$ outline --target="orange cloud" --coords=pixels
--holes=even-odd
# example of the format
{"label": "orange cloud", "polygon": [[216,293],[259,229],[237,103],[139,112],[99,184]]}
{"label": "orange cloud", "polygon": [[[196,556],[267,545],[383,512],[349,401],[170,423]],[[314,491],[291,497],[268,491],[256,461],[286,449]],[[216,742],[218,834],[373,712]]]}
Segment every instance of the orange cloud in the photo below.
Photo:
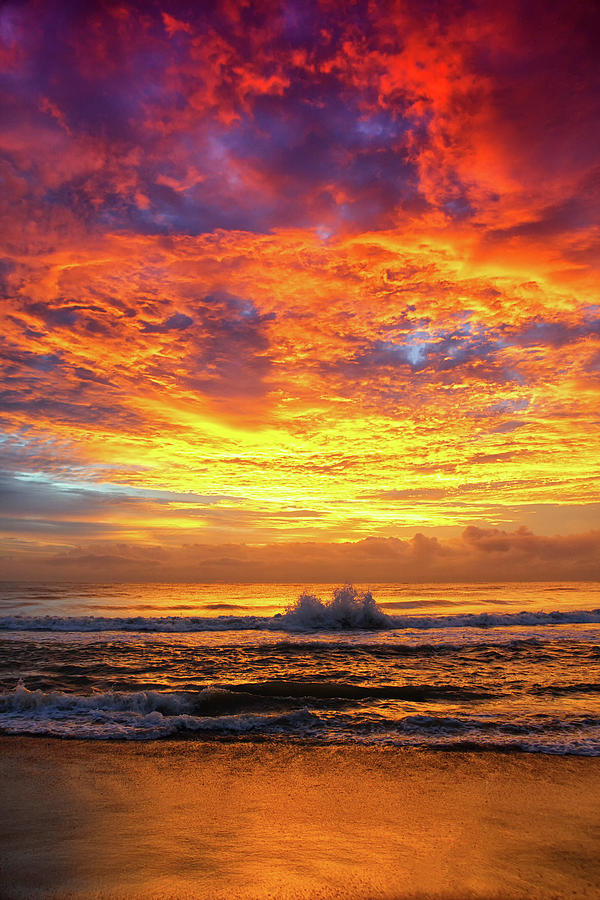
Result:
{"label": "orange cloud", "polygon": [[[225,543],[219,545],[195,543],[177,547],[146,546],[135,543],[100,541],[68,550],[24,555],[33,577],[45,580],[56,578],[68,580],[101,580],[108,567],[119,580],[127,581],[256,582],[314,582],[399,583],[524,581],[597,581],[600,577],[600,531],[568,536],[540,537],[524,529],[509,533],[497,530],[467,529],[459,538],[442,541],[417,534],[410,540],[368,538],[358,542],[333,544],[321,542],[278,543],[261,546]],[[16,558],[5,554],[2,563],[9,575],[22,570]]]}

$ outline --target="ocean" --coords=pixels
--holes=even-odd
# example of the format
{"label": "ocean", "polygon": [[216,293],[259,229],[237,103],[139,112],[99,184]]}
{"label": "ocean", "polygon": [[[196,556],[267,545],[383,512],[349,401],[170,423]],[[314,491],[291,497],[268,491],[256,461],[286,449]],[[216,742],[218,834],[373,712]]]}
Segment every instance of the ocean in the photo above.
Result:
{"label": "ocean", "polygon": [[196,584],[95,585],[3,583],[0,587],[0,734],[103,740],[150,741],[191,737],[220,742],[308,742],[319,745],[363,745],[430,749],[600,755],[600,583],[441,585],[378,584],[369,586]]}

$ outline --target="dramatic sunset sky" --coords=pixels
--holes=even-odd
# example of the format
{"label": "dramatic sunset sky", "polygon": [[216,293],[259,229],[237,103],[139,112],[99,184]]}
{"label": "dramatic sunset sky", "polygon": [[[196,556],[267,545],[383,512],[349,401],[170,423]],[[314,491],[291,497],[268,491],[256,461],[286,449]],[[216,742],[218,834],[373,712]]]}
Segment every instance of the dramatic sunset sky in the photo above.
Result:
{"label": "dramatic sunset sky", "polygon": [[379,580],[600,578],[600,216],[600,6],[595,2],[365,2],[225,0],[213,3],[73,3],[4,1],[0,9],[2,382],[0,394],[1,577],[109,580]]}

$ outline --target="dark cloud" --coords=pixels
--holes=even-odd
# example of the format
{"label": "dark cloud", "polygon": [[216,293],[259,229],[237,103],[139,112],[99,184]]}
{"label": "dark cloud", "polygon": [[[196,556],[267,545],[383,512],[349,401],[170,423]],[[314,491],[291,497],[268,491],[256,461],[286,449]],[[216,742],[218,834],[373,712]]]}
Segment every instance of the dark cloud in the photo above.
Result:
{"label": "dark cloud", "polygon": [[76,323],[79,310],[83,307],[77,306],[66,306],[54,307],[48,304],[39,302],[25,305],[24,308],[26,312],[35,316],[43,321],[46,326],[50,328],[61,327],[68,327],[72,326]]}
{"label": "dark cloud", "polygon": [[[46,477],[0,472],[0,507],[4,516],[4,527],[12,532],[31,527],[33,522],[37,522],[39,528],[52,527],[55,531],[72,530],[74,521],[82,521],[106,514],[117,517],[135,513],[149,512],[154,508],[156,513],[167,505],[185,505],[185,515],[219,516],[211,507],[223,503],[238,503],[242,498],[224,494],[203,494],[139,488],[122,488],[109,484],[91,485],[53,481]],[[116,524],[111,530],[118,530],[122,527]],[[201,509],[196,506],[201,503],[205,505]]]}
{"label": "dark cloud", "polygon": [[185,330],[193,324],[193,319],[182,313],[175,313],[162,323],[151,323],[142,320],[142,331],[145,333],[167,333],[171,331],[176,331]]}
{"label": "dark cloud", "polygon": [[600,339],[600,318],[585,317],[583,321],[575,323],[571,321],[562,321],[558,319],[547,320],[540,318],[533,319],[525,323],[517,329],[504,326],[500,332],[505,339],[516,346],[525,348],[539,346],[554,347],[559,348],[586,338],[593,338]]}
{"label": "dark cloud", "polygon": [[399,335],[393,340],[374,340],[347,358],[320,364],[324,373],[335,373],[344,377],[349,384],[370,383],[370,391],[393,394],[394,384],[415,384],[415,376],[419,376],[425,381],[444,381],[456,377],[453,373],[460,371],[491,383],[499,383],[520,381],[522,377],[505,363],[502,356],[503,338],[491,328],[479,329],[474,333],[469,327],[448,331],[437,331],[420,328]]}
{"label": "dark cloud", "polygon": [[[64,4],[49,3],[42,9],[22,5],[15,19],[28,65],[14,68],[10,93],[4,97],[4,113],[17,128],[48,135],[70,155],[77,155],[77,164],[50,174],[40,153],[26,158],[13,151],[9,157],[21,182],[28,182],[30,195],[45,206],[67,209],[89,228],[134,230],[143,233],[205,233],[219,228],[266,232],[283,225],[348,227],[351,223],[380,227],[397,205],[420,206],[417,173],[407,151],[408,124],[396,110],[379,109],[367,115],[361,90],[355,98],[331,65],[325,72],[325,60],[334,60],[343,34],[338,18],[322,8],[301,19],[323,35],[329,27],[331,38],[315,42],[315,33],[295,39],[305,62],[294,61],[289,36],[290,11],[256,3],[236,20],[224,5],[181,10],[183,29],[166,29],[164,11],[150,4],[141,11],[133,2],[118,8],[95,3],[69,10]],[[308,61],[321,56],[323,68]],[[197,178],[188,179],[190,169],[197,169]]]}
{"label": "dark cloud", "polygon": [[501,423],[491,430],[491,433],[502,434],[508,434],[529,424],[526,420],[510,420]]}
{"label": "dark cloud", "polygon": [[19,348],[8,347],[2,350],[2,358],[6,365],[5,370],[7,378],[7,383],[10,383],[10,379],[17,373],[24,369],[36,372],[50,372],[61,366],[63,362],[62,357],[57,353],[37,353]]}
{"label": "dark cloud", "polygon": [[596,569],[600,569],[600,555],[596,555],[600,547],[600,531],[591,531],[587,534],[550,537],[536,535],[526,527],[520,527],[514,532],[508,532],[493,528],[486,529],[475,526],[468,526],[463,533],[464,542],[486,556],[506,556],[512,563],[517,558],[548,562],[560,560],[572,563],[583,558],[587,564],[591,563]]}
{"label": "dark cloud", "polygon": [[[319,363],[323,373],[342,375],[349,385],[369,383],[372,393],[393,396],[395,386],[416,385],[415,375],[425,382],[450,382],[464,376],[492,384],[526,384],[530,376],[528,370],[528,353],[539,347],[560,348],[580,341],[600,339],[600,319],[588,317],[578,323],[558,319],[548,320],[536,317],[514,326],[467,323],[451,330],[435,329],[421,321],[417,325],[406,320],[393,339],[378,339],[365,343],[342,359]],[[477,416],[516,412],[526,409],[530,402],[526,397],[515,400],[503,400],[491,405],[486,413],[469,411],[469,415]],[[495,430],[499,433],[508,433],[528,422],[515,418],[500,424]],[[519,356],[506,354],[513,348],[522,352]]]}
{"label": "dark cloud", "polygon": [[469,457],[468,461],[473,464],[487,464],[506,463],[523,455],[524,451],[520,450],[507,450],[494,453],[477,453]]}
{"label": "dark cloud", "polygon": [[586,230],[594,223],[597,212],[594,203],[590,201],[588,191],[582,191],[582,196],[574,196],[565,200],[542,209],[536,219],[500,229],[490,229],[485,236],[485,242],[495,242],[509,240],[513,238],[532,237],[538,239],[543,239],[570,231]]}
{"label": "dark cloud", "polygon": [[218,292],[207,296],[189,305],[194,308],[195,319],[198,324],[186,361],[186,372],[180,379],[186,388],[220,399],[233,398],[239,396],[259,396],[266,391],[265,379],[271,368],[267,325],[275,319],[274,313],[261,314],[250,300],[234,296],[226,292]]}
{"label": "dark cloud", "polygon": [[9,277],[16,268],[16,265],[13,260],[7,257],[0,257],[0,296],[6,298],[9,293]]}
{"label": "dark cloud", "polygon": [[73,400],[54,400],[47,396],[31,397],[21,383],[19,391],[8,390],[0,391],[0,411],[20,415],[25,415],[32,420],[50,420],[56,424],[75,424],[80,427],[95,425],[110,431],[118,431],[122,430],[133,432],[145,427],[146,423],[143,415],[120,404],[110,405],[105,403],[89,406],[83,397],[77,397],[77,388],[73,390]]}

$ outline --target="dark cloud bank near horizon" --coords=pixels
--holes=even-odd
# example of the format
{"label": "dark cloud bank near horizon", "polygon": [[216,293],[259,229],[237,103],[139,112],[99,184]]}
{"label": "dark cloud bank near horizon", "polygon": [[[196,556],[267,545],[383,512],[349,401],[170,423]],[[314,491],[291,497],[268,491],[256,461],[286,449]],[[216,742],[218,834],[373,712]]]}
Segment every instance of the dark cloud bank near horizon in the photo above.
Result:
{"label": "dark cloud bank near horizon", "polygon": [[[468,525],[459,537],[443,540],[418,533],[409,540],[373,537],[354,542],[288,542],[254,546],[246,544],[189,544],[178,546],[142,545],[122,542],[100,541],[53,553],[37,552],[27,570],[29,580],[105,581],[108,569],[114,581],[170,582],[343,582],[370,583],[397,582],[600,581],[600,530],[565,536],[539,536],[523,526],[512,532]],[[6,579],[23,577],[23,557],[5,552],[0,560]]]}

